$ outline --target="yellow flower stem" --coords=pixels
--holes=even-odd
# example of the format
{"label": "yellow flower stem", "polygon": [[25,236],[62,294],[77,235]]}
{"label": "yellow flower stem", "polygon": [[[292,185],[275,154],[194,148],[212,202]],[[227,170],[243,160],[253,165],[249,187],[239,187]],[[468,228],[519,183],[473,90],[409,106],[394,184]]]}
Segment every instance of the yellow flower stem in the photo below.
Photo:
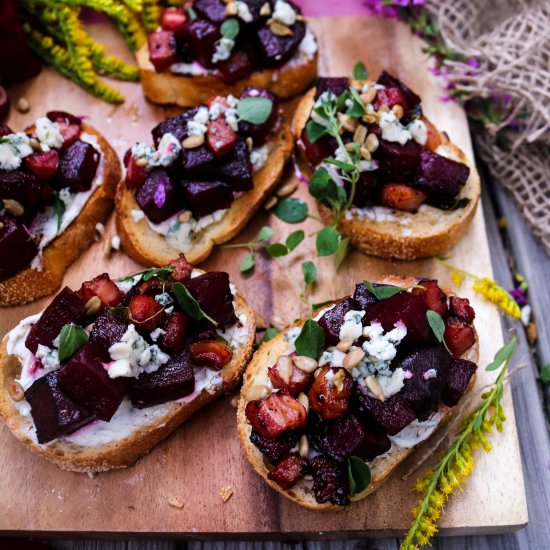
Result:
{"label": "yellow flower stem", "polygon": [[144,26],[147,32],[153,32],[158,27],[160,19],[161,12],[161,8],[158,0],[143,0],[143,9],[141,13],[141,19]]}

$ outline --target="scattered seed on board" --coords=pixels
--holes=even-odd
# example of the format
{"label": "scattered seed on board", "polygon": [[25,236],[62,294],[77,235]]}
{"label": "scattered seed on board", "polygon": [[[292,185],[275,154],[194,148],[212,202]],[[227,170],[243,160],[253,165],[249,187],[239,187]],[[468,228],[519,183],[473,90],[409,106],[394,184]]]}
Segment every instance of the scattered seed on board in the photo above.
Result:
{"label": "scattered seed on board", "polygon": [[297,184],[291,182],[284,185],[278,189],[276,193],[278,197],[284,197],[288,196],[292,194],[296,191],[297,187]]}
{"label": "scattered seed on board", "polygon": [[266,202],[264,206],[265,211],[266,210],[269,210],[274,207],[277,202],[277,197],[275,196],[271,196]]}
{"label": "scattered seed on board", "polygon": [[104,242],[103,249],[103,253],[106,258],[109,258],[112,250],[112,246],[111,239],[110,237],[107,237]]}
{"label": "scattered seed on board", "polygon": [[227,485],[228,486],[225,486],[221,489],[220,494],[221,498],[224,503],[228,501],[230,499],[234,492],[233,488],[231,486]]}
{"label": "scattered seed on board", "polygon": [[28,100],[24,97],[20,97],[17,103],[17,110],[21,113],[27,113],[30,109],[30,104]]}
{"label": "scattered seed on board", "polygon": [[184,505],[184,503],[180,501],[180,500],[173,496],[170,496],[167,501],[169,505],[170,506],[177,509],[183,509]]}

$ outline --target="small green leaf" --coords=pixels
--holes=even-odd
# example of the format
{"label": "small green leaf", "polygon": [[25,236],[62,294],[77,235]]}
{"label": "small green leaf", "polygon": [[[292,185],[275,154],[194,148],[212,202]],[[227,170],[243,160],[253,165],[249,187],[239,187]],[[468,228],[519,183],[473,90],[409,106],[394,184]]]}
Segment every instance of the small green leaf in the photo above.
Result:
{"label": "small green leaf", "polygon": [[287,246],[281,243],[273,243],[267,247],[267,251],[270,256],[275,258],[277,257],[281,257],[286,256],[289,252]]}
{"label": "small green leaf", "polygon": [[321,326],[314,319],[308,319],[303,326],[301,331],[295,342],[297,354],[309,357],[317,360],[320,356],[324,348],[325,340],[325,333]]}
{"label": "small green leaf", "polygon": [[351,456],[348,460],[348,471],[350,491],[348,496],[352,497],[364,491],[369,485],[371,481],[371,472],[369,467],[365,461],[359,457],[355,456]]}
{"label": "small green leaf", "polygon": [[239,21],[235,18],[229,18],[222,23],[220,27],[220,31],[223,37],[233,40],[238,36],[240,28]]}
{"label": "small green leaf", "polygon": [[123,277],[118,279],[118,281],[128,281],[140,276],[143,281],[147,281],[154,277],[157,277],[163,280],[167,280],[175,269],[174,265],[169,265],[158,268],[152,268]]}
{"label": "small green leaf", "polygon": [[354,88],[350,88],[350,92],[352,104],[346,111],[346,115],[353,117],[359,117],[363,116],[366,112],[365,106],[363,104],[358,92]]}
{"label": "small green leaf", "polygon": [[313,310],[316,310],[325,306],[333,303],[333,300],[328,300],[321,302],[317,303],[313,303],[311,307],[312,307]]}
{"label": "small green leaf", "polygon": [[426,317],[429,325],[438,341],[446,346],[444,338],[445,328],[445,324],[440,314],[435,311],[430,309],[426,313]]}
{"label": "small green leaf", "polygon": [[316,199],[321,202],[326,202],[329,200],[338,200],[338,195],[337,186],[326,168],[322,166],[317,168],[310,179],[308,189],[310,194]]}
{"label": "small green leaf", "polygon": [[303,263],[302,262],[301,267],[305,283],[309,285],[313,284],[316,280],[317,276],[317,272],[315,264],[311,261],[307,261]]}
{"label": "small green leaf", "polygon": [[266,330],[260,342],[261,343],[268,342],[274,338],[280,332],[278,329],[271,327]]}
{"label": "small green leaf", "polygon": [[255,264],[255,258],[254,254],[251,253],[244,256],[240,264],[240,272],[244,273],[254,268]]}
{"label": "small green leaf", "polygon": [[194,9],[190,6],[185,6],[184,9],[190,22],[196,19],[197,17],[197,15]]}
{"label": "small green leaf", "polygon": [[330,158],[326,158],[324,162],[335,165],[336,166],[342,170],[342,171],[347,173],[352,172],[356,170],[356,168],[353,164]]}
{"label": "small green leaf", "polygon": [[339,269],[346,257],[348,252],[349,246],[349,238],[345,238],[340,240],[336,252],[336,269]]}
{"label": "small green leaf", "polygon": [[374,295],[378,300],[383,300],[389,298],[406,290],[406,288],[396,286],[392,285],[377,285],[376,287],[369,281],[365,280],[363,283],[370,293]]}
{"label": "small green leaf", "polygon": [[289,251],[293,250],[305,239],[305,234],[303,230],[297,230],[289,235],[286,240],[286,245]]}
{"label": "small green leaf", "polygon": [[309,142],[313,144],[322,137],[328,133],[327,127],[321,125],[317,123],[312,120],[309,120],[306,125],[306,131]]}
{"label": "small green leaf", "polygon": [[263,124],[269,117],[273,108],[273,103],[271,99],[258,96],[253,97],[247,97],[240,100],[237,106],[237,111],[240,120],[252,123],[253,124]]}
{"label": "small green leaf", "polygon": [[339,232],[332,227],[325,227],[317,234],[316,241],[317,256],[327,256],[333,254],[338,248],[340,242],[341,236]]}
{"label": "small green leaf", "polygon": [[366,80],[368,76],[368,72],[366,67],[364,63],[360,61],[359,61],[357,62],[356,62],[353,68],[353,79],[356,80],[362,80],[362,81]]}
{"label": "small green leaf", "polygon": [[59,353],[59,360],[62,361],[70,357],[81,347],[88,341],[88,334],[82,327],[71,324],[67,324],[62,327],[60,334]]}
{"label": "small green leaf", "polygon": [[486,371],[493,371],[497,369],[504,363],[509,360],[513,353],[517,343],[517,336],[514,336],[509,342],[497,351],[492,362],[486,367]]}
{"label": "small green leaf", "polygon": [[65,212],[66,206],[64,201],[60,198],[58,193],[54,192],[53,196],[52,207],[57,217],[57,232],[60,230],[62,223],[63,216]]}
{"label": "small green leaf", "polygon": [[280,219],[288,223],[298,223],[302,221],[307,217],[308,211],[308,206],[302,199],[294,198],[284,198],[277,203],[274,210],[275,215]]}
{"label": "small green leaf", "polygon": [[199,304],[186,287],[181,282],[176,282],[172,285],[172,289],[180,307],[191,317],[196,320],[206,319],[216,326],[218,323],[204,312]]}
{"label": "small green leaf", "polygon": [[262,227],[258,234],[257,239],[257,240],[261,242],[265,242],[271,238],[275,233],[275,232],[272,228],[268,226],[263,226],[265,227]]}
{"label": "small green leaf", "polygon": [[550,363],[548,363],[543,366],[540,373],[540,379],[542,383],[546,385],[550,384]]}

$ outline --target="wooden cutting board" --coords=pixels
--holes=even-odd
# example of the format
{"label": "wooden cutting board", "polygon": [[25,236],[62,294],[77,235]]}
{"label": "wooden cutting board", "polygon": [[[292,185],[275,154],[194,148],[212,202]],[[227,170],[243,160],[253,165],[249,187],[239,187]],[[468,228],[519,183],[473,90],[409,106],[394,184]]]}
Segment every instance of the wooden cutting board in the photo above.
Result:
{"label": "wooden cutting board", "polygon": [[[237,438],[235,411],[228,396],[203,410],[132,468],[91,476],[64,472],[28,451],[0,423],[0,532],[51,535],[123,536],[137,534],[230,538],[325,537],[336,538],[399,534],[407,528],[417,496],[411,492],[418,473],[402,479],[418,461],[420,450],[382,488],[363,501],[337,513],[313,513],[287,501],[267,487],[243,457]],[[348,76],[355,62],[362,58],[374,78],[383,67],[396,74],[421,95],[426,114],[472,157],[467,120],[457,104],[440,102],[442,87],[429,73],[420,42],[402,24],[377,18],[315,18],[311,23],[320,41],[320,75]],[[508,418],[504,433],[492,436],[493,453],[477,453],[476,468],[465,484],[465,491],[452,496],[440,523],[443,534],[494,533],[517,529],[527,522],[527,511],[511,393],[507,387],[503,398]],[[25,126],[49,109],[62,109],[85,116],[109,139],[120,155],[136,140],[150,140],[150,129],[159,121],[179,111],[152,106],[145,101],[138,84],[117,84],[127,97],[125,104],[117,107],[102,104],[48,68],[37,79],[10,89],[12,101],[24,95],[31,103],[31,112],[24,116],[14,112],[9,122],[15,129]],[[284,268],[260,254],[254,275],[241,277],[238,266],[245,250],[218,250],[200,267],[227,270],[252,306],[268,319],[275,315],[290,323],[299,313],[298,299]],[[435,277],[450,286],[449,273],[431,261],[403,262],[382,261],[353,251],[337,275],[331,258],[318,260],[319,281],[312,296],[315,303],[350,293],[357,281],[393,274]],[[498,311],[464,288],[460,292],[470,298],[477,312],[476,325],[481,341],[480,367],[475,394],[495,377],[483,369],[503,342]],[[481,275],[493,275],[481,206],[468,233],[452,253],[453,263]],[[104,271],[118,277],[139,267],[119,251],[107,261],[98,242],[67,271],[65,283],[77,289],[82,281]],[[280,241],[295,229],[262,210],[234,242],[244,242],[254,237],[262,225],[272,225]],[[0,310],[0,331],[2,335],[24,317],[44,308],[50,298],[25,306]],[[108,25],[95,24],[92,31],[114,51],[130,58],[119,38]],[[291,267],[299,273],[299,264],[306,259],[314,259],[313,238],[293,252]],[[221,502],[220,489],[230,485],[235,493],[227,503]],[[304,185],[296,192],[315,209]],[[307,234],[320,226],[312,219],[303,224]],[[181,510],[169,505],[171,497],[183,503]],[[289,181],[295,177],[290,167],[285,177]],[[115,233],[112,218],[106,234]]]}

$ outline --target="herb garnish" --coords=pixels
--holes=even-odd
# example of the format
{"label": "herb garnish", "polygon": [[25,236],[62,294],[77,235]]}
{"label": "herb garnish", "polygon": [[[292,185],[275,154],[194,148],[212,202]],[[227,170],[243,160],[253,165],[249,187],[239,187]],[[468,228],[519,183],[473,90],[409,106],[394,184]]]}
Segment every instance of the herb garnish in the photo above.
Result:
{"label": "herb garnish", "polygon": [[222,36],[229,39],[234,40],[238,35],[240,30],[239,21],[235,18],[229,18],[222,23],[220,27],[220,31]]}
{"label": "herb garnish", "polygon": [[304,324],[298,337],[295,342],[296,351],[298,355],[305,356],[318,360],[324,349],[325,341],[325,335],[324,331],[317,321],[308,318]]}
{"label": "herb garnish", "polygon": [[260,342],[260,344],[267,342],[271,340],[280,333],[280,331],[273,327],[269,327],[265,332]]}
{"label": "herb garnish", "polygon": [[371,481],[371,472],[367,463],[359,457],[355,456],[351,456],[348,460],[349,493],[349,497],[353,497],[362,492],[367,488]]}
{"label": "herb garnish", "polygon": [[353,68],[353,76],[354,80],[362,80],[362,81],[366,80],[368,76],[368,72],[366,67],[364,63],[360,61],[359,61],[357,62],[356,62]]}
{"label": "herb garnish", "polygon": [[57,217],[57,233],[60,230],[62,223],[64,213],[66,209],[66,205],[64,201],[60,198],[59,194],[56,190],[53,195],[52,207]]}
{"label": "herb garnish", "polygon": [[88,334],[82,327],[71,324],[67,324],[62,327],[59,338],[59,360],[62,361],[70,357],[81,347],[88,341]]}
{"label": "herb garnish", "polygon": [[247,97],[240,100],[237,106],[237,112],[239,116],[239,120],[252,123],[253,124],[262,124],[270,117],[273,107],[273,103],[271,99],[263,97],[257,96],[255,97]]}
{"label": "herb garnish", "polygon": [[172,289],[179,305],[189,316],[196,320],[206,319],[217,327],[218,323],[203,311],[200,305],[183,284],[179,282],[176,282],[172,285]]}
{"label": "herb garnish", "polygon": [[305,283],[309,285],[313,284],[316,280],[317,276],[317,270],[315,264],[311,261],[306,261],[301,264],[301,267]]}
{"label": "herb garnish", "polygon": [[277,203],[274,209],[274,212],[277,217],[283,221],[293,224],[301,222],[306,219],[308,212],[308,206],[302,199],[294,198],[284,198]]}
{"label": "herb garnish", "polygon": [[163,280],[168,280],[175,268],[173,265],[163,266],[163,267],[147,269],[127,276],[122,277],[116,280],[122,282],[132,280],[140,275],[142,281],[147,281],[154,277],[157,277]]}
{"label": "herb garnish", "polygon": [[433,310],[429,309],[426,313],[426,317],[429,325],[438,342],[441,344],[443,344],[447,351],[452,355],[452,354],[448,347],[444,337],[445,329],[445,324],[440,314]]}

